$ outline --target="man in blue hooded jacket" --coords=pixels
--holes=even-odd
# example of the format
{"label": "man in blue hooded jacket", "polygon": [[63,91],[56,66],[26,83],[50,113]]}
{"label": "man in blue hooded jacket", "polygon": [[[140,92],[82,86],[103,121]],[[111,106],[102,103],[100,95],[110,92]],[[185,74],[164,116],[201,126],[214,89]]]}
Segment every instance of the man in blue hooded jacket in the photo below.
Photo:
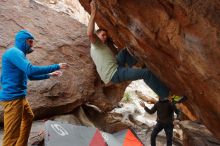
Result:
{"label": "man in blue hooded jacket", "polygon": [[4,108],[4,129],[3,146],[27,146],[29,134],[34,116],[29,104],[25,97],[27,93],[27,79],[34,80],[38,80],[47,79],[53,76],[59,76],[60,72],[56,70],[65,69],[69,66],[65,63],[56,64],[48,66],[36,66],[32,65],[26,57],[27,54],[32,52],[33,43],[34,39],[33,35],[29,32],[25,30],[21,30],[16,34],[15,39],[15,46],[5,51],[2,57],[2,75],[1,80],[2,88],[0,92],[0,98],[1,104]]}

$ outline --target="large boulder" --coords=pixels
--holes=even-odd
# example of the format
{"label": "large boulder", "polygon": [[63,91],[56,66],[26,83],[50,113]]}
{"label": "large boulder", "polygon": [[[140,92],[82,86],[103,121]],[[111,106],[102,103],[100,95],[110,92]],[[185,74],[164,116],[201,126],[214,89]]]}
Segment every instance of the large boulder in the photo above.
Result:
{"label": "large boulder", "polygon": [[183,130],[183,142],[184,146],[215,146],[220,145],[220,141],[218,139],[214,138],[212,134],[205,126],[194,122],[188,121],[182,121],[180,124],[180,125]]}
{"label": "large boulder", "polygon": [[67,14],[78,21],[84,24],[88,24],[89,19],[89,15],[84,9],[81,5],[79,1],[77,0],[33,0],[36,1],[36,2],[53,9],[59,12],[62,12]]}
{"label": "large boulder", "polygon": [[[22,29],[27,29],[35,36],[36,40],[34,49],[35,51],[31,54],[28,57],[34,65],[47,65],[55,63],[66,62],[70,65],[69,69],[63,71],[63,76],[46,80],[29,82],[28,87],[28,99],[34,112],[36,118],[41,118],[70,112],[83,103],[88,101],[94,104],[104,111],[111,110],[114,106],[122,97],[126,84],[105,87],[98,76],[89,52],[90,48],[90,44],[86,35],[86,27],[80,23],[65,14],[56,12],[40,5],[32,1],[26,0],[23,1],[11,0],[9,1],[0,1],[0,45],[1,51],[13,45],[15,33]],[[0,120],[2,123],[2,116]]]}
{"label": "large boulder", "polygon": [[[220,117],[220,66],[219,68],[220,60],[220,18],[220,1],[216,0],[181,0],[177,1],[169,0],[143,0],[139,1],[131,0],[96,0],[98,12],[95,19],[98,25],[108,30],[108,32],[112,37],[114,42],[120,47],[126,47],[137,56],[139,60],[143,62],[176,94],[186,94],[189,98],[187,105],[215,135],[220,139],[220,123],[219,125]],[[89,0],[80,0],[81,3],[88,12],[90,12]]]}

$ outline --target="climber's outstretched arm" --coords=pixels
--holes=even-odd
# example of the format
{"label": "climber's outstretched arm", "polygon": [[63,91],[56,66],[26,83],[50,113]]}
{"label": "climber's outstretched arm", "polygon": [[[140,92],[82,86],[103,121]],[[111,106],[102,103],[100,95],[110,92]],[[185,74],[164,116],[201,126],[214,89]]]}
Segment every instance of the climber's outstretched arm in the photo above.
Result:
{"label": "climber's outstretched arm", "polygon": [[91,12],[91,14],[87,30],[87,36],[88,36],[91,43],[95,43],[97,38],[96,34],[94,32],[95,22],[94,18],[95,20],[96,11],[96,7],[95,0],[92,0],[90,4]]}

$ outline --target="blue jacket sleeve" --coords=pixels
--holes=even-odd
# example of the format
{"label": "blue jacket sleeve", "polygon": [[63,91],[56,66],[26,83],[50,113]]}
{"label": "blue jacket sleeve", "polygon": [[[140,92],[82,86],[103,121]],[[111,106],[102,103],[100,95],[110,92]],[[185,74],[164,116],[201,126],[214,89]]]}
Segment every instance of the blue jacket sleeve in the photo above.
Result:
{"label": "blue jacket sleeve", "polygon": [[50,78],[50,75],[48,74],[44,74],[46,75],[40,75],[28,76],[28,79],[31,80],[42,80]]}
{"label": "blue jacket sleeve", "polygon": [[12,52],[10,57],[9,55],[9,58],[10,62],[11,62],[17,67],[23,71],[27,74],[27,76],[44,75],[60,69],[59,65],[57,64],[46,66],[35,66],[30,63],[22,52],[18,50],[16,50],[13,54]]}

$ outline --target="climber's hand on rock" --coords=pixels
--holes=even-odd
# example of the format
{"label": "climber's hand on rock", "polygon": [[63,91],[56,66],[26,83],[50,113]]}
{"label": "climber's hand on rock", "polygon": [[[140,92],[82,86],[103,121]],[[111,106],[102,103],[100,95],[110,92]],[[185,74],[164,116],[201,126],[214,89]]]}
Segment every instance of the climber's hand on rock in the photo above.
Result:
{"label": "climber's hand on rock", "polygon": [[93,0],[90,2],[91,14],[95,14],[96,12],[96,8],[97,10],[96,6],[96,2],[97,1]]}

